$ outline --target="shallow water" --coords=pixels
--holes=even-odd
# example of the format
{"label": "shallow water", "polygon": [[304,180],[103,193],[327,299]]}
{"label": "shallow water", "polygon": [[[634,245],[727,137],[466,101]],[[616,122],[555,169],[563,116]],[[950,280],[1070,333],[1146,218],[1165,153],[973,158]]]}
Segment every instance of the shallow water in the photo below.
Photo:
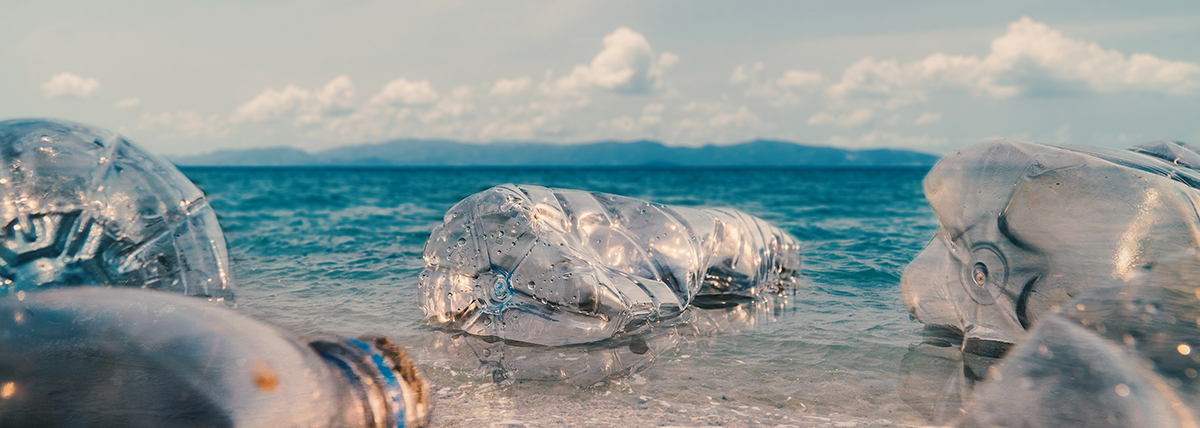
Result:
{"label": "shallow water", "polygon": [[[668,169],[278,169],[184,168],[183,172],[207,193],[226,233],[237,282],[239,310],[301,334],[323,333],[356,336],[368,333],[390,335],[409,347],[435,391],[437,426],[733,426],[756,425],[835,426],[902,426],[928,423],[897,394],[901,362],[911,345],[920,341],[920,324],[908,318],[898,284],[903,267],[926,245],[937,225],[920,189],[925,169],[756,170]],[[803,281],[790,301],[741,315],[742,322],[722,321],[723,329],[694,329],[674,335],[672,344],[652,364],[632,377],[582,386],[570,382],[498,382],[442,354],[445,336],[424,326],[415,299],[423,245],[433,227],[456,201],[502,182],[607,192],[681,206],[733,206],[765,219],[795,235],[802,243]]]}

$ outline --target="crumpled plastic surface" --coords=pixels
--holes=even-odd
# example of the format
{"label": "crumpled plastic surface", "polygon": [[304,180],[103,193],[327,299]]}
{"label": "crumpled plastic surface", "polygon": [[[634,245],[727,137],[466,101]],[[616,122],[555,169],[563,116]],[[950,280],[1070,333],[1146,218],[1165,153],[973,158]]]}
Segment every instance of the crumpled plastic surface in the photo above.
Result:
{"label": "crumpled plastic surface", "polygon": [[419,301],[430,323],[440,328],[486,338],[546,346],[577,345],[632,337],[650,322],[678,317],[689,304],[702,307],[727,307],[754,300],[760,293],[780,291],[793,287],[799,272],[799,246],[794,237],[758,218],[733,209],[701,209],[667,206],[615,195],[523,185],[501,185],[464,199],[446,213],[443,224],[436,226],[425,246],[426,267],[420,276]]}
{"label": "crumpled plastic surface", "polygon": [[1197,215],[1199,175],[1193,168],[1200,165],[1200,157],[1190,145],[1159,140],[1128,150],[1059,146],[1001,140],[974,145],[946,155],[924,178],[925,193],[941,223],[935,237],[905,270],[901,283],[906,306],[914,318],[932,327],[954,329],[963,337],[962,349],[995,351],[1017,342],[1043,314],[1097,286],[1128,278],[1142,266],[1200,243],[1200,219]]}
{"label": "crumpled plastic surface", "polygon": [[960,424],[972,426],[1200,427],[1200,256],[1193,249],[1172,260],[1168,260],[1137,273],[1131,280],[1117,285],[1095,288],[1041,318],[1036,327],[997,365],[991,368],[990,380],[980,385]]}
{"label": "crumpled plastic surface", "polygon": [[139,287],[202,296],[231,305],[234,293],[225,240],[215,215],[201,191],[167,161],[144,150],[114,133],[69,122],[29,119],[0,121],[0,228],[0,295],[55,286],[92,284]]}

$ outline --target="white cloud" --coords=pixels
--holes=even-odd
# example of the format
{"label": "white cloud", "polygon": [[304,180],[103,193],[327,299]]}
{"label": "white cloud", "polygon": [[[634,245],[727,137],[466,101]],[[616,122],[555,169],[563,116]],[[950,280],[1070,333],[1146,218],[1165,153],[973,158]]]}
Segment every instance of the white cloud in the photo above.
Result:
{"label": "white cloud", "polygon": [[137,129],[142,130],[153,129],[162,130],[167,138],[192,137],[224,137],[230,134],[230,130],[226,125],[226,121],[218,115],[213,115],[205,117],[193,111],[181,111],[177,112],[165,112],[157,114],[144,114],[140,117]]}
{"label": "white cloud", "polygon": [[293,118],[295,126],[317,124],[330,117],[342,116],[353,112],[354,86],[349,77],[343,75],[333,79],[322,88],[310,90],[288,85],[281,90],[267,89],[251,100],[238,107],[230,117],[232,123],[248,122],[260,122],[269,120]]}
{"label": "white cloud", "polygon": [[1062,33],[1025,17],[1010,24],[1005,34],[993,40],[990,53],[986,57],[933,54],[924,59],[903,64],[894,59],[878,61],[872,58],[863,58],[847,69],[839,82],[828,88],[829,94],[838,100],[854,96],[885,99],[884,108],[894,108],[925,100],[929,90],[937,88],[962,88],[978,95],[1000,98],[1011,97],[1020,94],[1032,96],[1079,91],[1102,93],[1125,91],[1142,91],[1184,95],[1200,87],[1200,65],[1186,62],[1164,60],[1149,54],[1139,53],[1128,56],[1114,50],[1105,50],[1095,43],[1067,38]]}
{"label": "white cloud", "polygon": [[943,114],[939,113],[926,112],[920,115],[914,122],[915,125],[923,125],[935,123],[941,120]]}
{"label": "white cloud", "polygon": [[822,83],[824,79],[822,73],[796,70],[788,70],[779,78],[775,81],[776,85],[785,88],[797,88],[813,86]]}
{"label": "white cloud", "polygon": [[93,78],[87,78],[67,72],[63,72],[52,76],[50,80],[44,83],[42,87],[47,97],[54,98],[66,97],[81,98],[88,98],[100,85],[97,79]]}
{"label": "white cloud", "polygon": [[859,148],[902,147],[907,148],[936,146],[948,143],[945,137],[934,137],[926,135],[916,136],[909,136],[897,133],[876,130],[856,137],[845,137],[837,134],[827,140],[825,144],[836,147]]}
{"label": "white cloud", "polygon": [[439,96],[431,84],[428,80],[416,81],[410,81],[404,78],[399,78],[387,84],[380,93],[372,98],[371,103],[379,105],[420,105],[431,104],[437,101]]}
{"label": "white cloud", "polygon": [[134,107],[140,104],[140,98],[125,98],[115,102],[113,106],[117,108],[129,108]]}
{"label": "white cloud", "polygon": [[462,86],[454,89],[451,93],[436,104],[433,109],[421,116],[421,120],[426,123],[432,122],[444,117],[459,117],[475,108],[472,102],[473,90],[470,86]]}
{"label": "white cloud", "polygon": [[637,120],[629,116],[623,116],[621,117],[615,118],[609,121],[608,126],[615,130],[628,133],[637,130]]}
{"label": "white cloud", "polygon": [[643,113],[639,120],[639,123],[644,126],[656,125],[662,121],[662,114],[665,109],[665,105],[653,103],[645,106],[643,110]]}
{"label": "white cloud", "polygon": [[751,96],[765,97],[772,100],[772,104],[777,107],[792,106],[800,103],[802,95],[809,95],[804,92],[816,90],[824,82],[824,78],[820,73],[800,70],[787,70],[780,77],[773,79],[764,79],[760,76],[766,66],[761,62],[757,62],[751,68],[738,64],[729,80],[730,84],[747,86],[745,93]]}
{"label": "white cloud", "polygon": [[763,124],[762,120],[756,115],[749,111],[748,107],[742,106],[735,112],[718,114],[712,117],[708,121],[708,125],[716,127],[741,127],[746,128],[758,126]]}
{"label": "white cloud", "polygon": [[810,125],[829,125],[837,127],[849,128],[861,125],[868,122],[874,118],[875,114],[873,110],[869,108],[862,108],[845,114],[839,115],[823,112],[810,117],[806,122]]}
{"label": "white cloud", "polygon": [[[616,132],[618,134],[607,138],[624,138],[628,139],[645,138],[656,130],[663,119],[662,114],[665,110],[665,105],[658,103],[652,103],[644,105],[641,116],[637,117],[630,115],[625,115],[605,121],[600,122],[600,126],[601,130],[608,129]],[[599,138],[606,138],[602,136]]]}
{"label": "white cloud", "polygon": [[640,94],[653,92],[663,88],[664,84],[663,75],[666,69],[675,64],[679,59],[678,55],[668,52],[656,56],[651,46],[644,36],[626,27],[621,27],[603,38],[604,49],[587,65],[576,65],[570,74],[544,86],[543,91],[555,95],[571,95],[587,88],[595,87],[618,93]]}
{"label": "white cloud", "polygon": [[992,51],[986,61],[1010,73],[1007,77],[1016,80],[1020,86],[1024,66],[1032,66],[1049,78],[1057,80],[1083,82],[1092,90],[1098,92],[1111,92],[1134,90],[1182,94],[1200,87],[1200,65],[1191,63],[1165,60],[1149,54],[1136,53],[1128,57],[1115,50],[1105,50],[1097,44],[1067,38],[1060,32],[1025,17],[1009,25],[1008,33],[992,42]]}
{"label": "white cloud", "polygon": [[747,83],[756,78],[758,73],[766,67],[762,62],[756,62],[749,71],[744,65],[738,65],[735,69],[729,80],[730,84],[738,85],[740,84]]}
{"label": "white cloud", "polygon": [[588,105],[591,101],[587,98],[569,97],[550,97],[537,99],[524,104],[507,106],[499,109],[490,117],[484,118],[487,122],[480,127],[478,132],[471,136],[481,140],[501,140],[558,139],[570,135],[571,130],[564,122],[571,111]]}
{"label": "white cloud", "polygon": [[532,79],[526,76],[514,79],[500,79],[494,82],[490,90],[489,94],[495,96],[508,96],[518,94],[524,92],[532,86]]}

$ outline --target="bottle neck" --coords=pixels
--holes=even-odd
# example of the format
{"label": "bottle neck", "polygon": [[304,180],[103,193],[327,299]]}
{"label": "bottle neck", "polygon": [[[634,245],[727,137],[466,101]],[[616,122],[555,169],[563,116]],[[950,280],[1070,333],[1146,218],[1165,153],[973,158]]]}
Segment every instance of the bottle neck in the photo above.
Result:
{"label": "bottle neck", "polygon": [[317,352],[337,372],[342,373],[361,403],[365,427],[378,428],[404,428],[406,424],[406,411],[405,392],[402,386],[403,381],[399,379],[393,369],[396,364],[379,352],[374,346],[353,338],[340,338],[336,339],[320,339],[309,342],[309,346]]}

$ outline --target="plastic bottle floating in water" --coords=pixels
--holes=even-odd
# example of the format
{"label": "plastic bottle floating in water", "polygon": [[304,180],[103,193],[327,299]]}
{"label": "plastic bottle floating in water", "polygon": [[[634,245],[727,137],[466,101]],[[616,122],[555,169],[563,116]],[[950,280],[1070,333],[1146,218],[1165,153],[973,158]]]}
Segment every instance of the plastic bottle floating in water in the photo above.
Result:
{"label": "plastic bottle floating in water", "polygon": [[734,209],[702,209],[662,205],[616,195],[524,185],[501,185],[469,197],[455,205],[433,231],[424,249],[426,267],[420,276],[419,299],[429,322],[449,330],[531,344],[554,346],[599,342],[636,332],[649,322],[677,317],[687,306],[720,307],[751,301],[764,291],[777,292],[793,287],[799,271],[799,246],[794,237],[760,219]]}
{"label": "plastic bottle floating in water", "polygon": [[229,309],[196,298],[151,291],[118,288],[80,287],[39,292],[21,292],[0,299],[0,426],[259,427],[339,426],[354,427],[387,427],[422,426],[428,423],[431,407],[425,387],[402,349],[384,338],[360,339],[332,338],[304,341]]}
{"label": "plastic bottle floating in water", "polygon": [[0,295],[52,286],[94,284],[127,285],[204,296],[232,304],[233,293],[225,242],[215,215],[201,191],[167,161],[144,150],[117,134],[72,123],[30,119],[0,121],[0,228]]}

